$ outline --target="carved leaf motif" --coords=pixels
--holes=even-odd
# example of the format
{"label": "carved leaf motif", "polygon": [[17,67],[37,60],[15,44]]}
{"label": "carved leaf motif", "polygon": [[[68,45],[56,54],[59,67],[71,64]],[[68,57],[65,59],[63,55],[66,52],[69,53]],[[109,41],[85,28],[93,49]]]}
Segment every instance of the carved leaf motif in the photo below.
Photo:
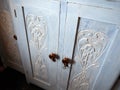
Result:
{"label": "carved leaf motif", "polygon": [[102,54],[102,53],[104,50],[106,46],[107,42],[107,38],[104,33],[94,31],[90,30],[83,30],[85,31],[80,31],[78,35],[78,40],[77,38],[78,44],[77,43],[78,47],[78,53],[79,53],[78,55],[80,59],[81,65],[84,67],[88,67],[89,65],[90,64],[94,62],[96,62],[96,61]]}
{"label": "carved leaf motif", "polygon": [[47,34],[46,33],[47,28],[46,23],[46,22],[43,16],[36,16],[32,14],[28,14],[26,18],[27,28],[30,32],[31,36],[30,44],[31,44],[38,49],[42,48],[44,42]]}
{"label": "carved leaf motif", "polygon": [[84,31],[80,31],[78,34],[77,42],[78,54],[79,59],[81,66],[81,72],[72,79],[71,86],[71,90],[88,90],[89,86],[89,80],[87,76],[87,70],[88,72],[89,68],[93,68],[92,67],[97,65],[97,61],[98,59],[102,54],[105,49],[105,48],[107,44],[107,37],[104,33],[91,30],[82,30]]}
{"label": "carved leaf motif", "polygon": [[37,56],[36,61],[34,65],[34,75],[36,78],[40,78],[44,80],[47,80],[48,76],[47,75],[47,68],[43,61],[45,60],[41,57],[43,56],[38,55],[40,56]]}
{"label": "carved leaf motif", "polygon": [[[86,74],[85,75],[86,71],[84,71],[78,75],[73,79],[70,90],[88,90],[89,86],[88,79],[87,81]],[[74,84],[73,85],[73,83],[74,83]]]}
{"label": "carved leaf motif", "polygon": [[[45,49],[44,43],[47,35],[46,32],[47,34],[47,28],[45,19],[42,15],[38,16],[32,14],[28,14],[26,17],[26,20],[28,32],[30,32],[30,42],[29,40],[30,45],[33,45],[37,50],[38,48],[39,53],[36,54],[40,54],[36,56],[34,60],[33,58],[33,60],[34,64],[33,62],[34,69],[32,70],[34,70],[33,74],[34,72],[34,77],[40,79],[44,80],[45,81],[46,81],[48,77],[47,74],[47,68],[44,62],[44,58],[41,53],[42,53],[42,50],[41,49],[43,48],[45,52],[46,47]],[[35,60],[35,63],[34,61]]]}

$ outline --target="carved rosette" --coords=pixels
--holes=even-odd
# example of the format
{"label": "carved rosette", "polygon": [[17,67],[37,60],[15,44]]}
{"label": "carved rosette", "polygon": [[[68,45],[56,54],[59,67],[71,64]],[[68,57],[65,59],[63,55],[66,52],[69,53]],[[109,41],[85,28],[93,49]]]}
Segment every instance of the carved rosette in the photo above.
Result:
{"label": "carved rosette", "polygon": [[1,11],[0,14],[0,38],[1,36],[0,40],[1,40],[3,45],[1,46],[3,46],[6,57],[7,58],[9,62],[15,63],[19,65],[22,64],[20,58],[19,50],[18,49],[16,40],[13,38],[15,34],[14,31],[13,22],[12,21],[12,17],[10,13],[11,12],[9,12],[5,10],[3,11]]}
{"label": "carved rosette", "polygon": [[93,66],[98,66],[98,61],[97,63],[98,58],[102,55],[103,51],[104,51],[107,44],[107,37],[104,33],[91,30],[83,30],[82,32],[81,30],[78,34],[77,41],[78,55],[74,57],[78,57],[79,59],[79,60],[81,67],[81,72],[72,79],[70,87],[71,85],[71,88],[69,89],[74,90],[88,90],[89,88],[89,79],[87,75],[87,73],[89,69],[95,67]]}
{"label": "carved rosette", "polygon": [[28,14],[26,18],[27,28],[30,33],[31,38],[30,41],[30,45],[33,45],[35,48],[40,49],[41,49],[44,43],[45,39],[47,35],[46,32],[47,28],[46,21],[43,16],[36,16],[32,14]]}

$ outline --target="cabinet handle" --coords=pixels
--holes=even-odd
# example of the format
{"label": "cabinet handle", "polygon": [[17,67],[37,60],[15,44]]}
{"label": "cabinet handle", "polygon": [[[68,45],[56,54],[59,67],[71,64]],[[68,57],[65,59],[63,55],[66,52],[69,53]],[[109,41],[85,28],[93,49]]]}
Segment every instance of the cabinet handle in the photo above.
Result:
{"label": "cabinet handle", "polygon": [[49,53],[49,58],[54,62],[56,62],[56,59],[59,59],[59,55],[55,54],[56,53],[51,53],[50,55]]}
{"label": "cabinet handle", "polygon": [[74,64],[75,62],[75,61],[65,57],[62,61],[62,63],[63,63],[65,68],[70,66],[68,65],[70,64]]}

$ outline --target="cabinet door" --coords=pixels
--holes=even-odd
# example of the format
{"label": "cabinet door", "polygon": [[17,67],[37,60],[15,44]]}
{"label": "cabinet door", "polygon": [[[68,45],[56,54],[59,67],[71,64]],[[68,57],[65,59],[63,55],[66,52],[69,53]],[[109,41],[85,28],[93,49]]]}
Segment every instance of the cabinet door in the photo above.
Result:
{"label": "cabinet door", "polygon": [[[32,76],[30,76],[30,82],[35,84],[43,88],[51,90],[56,90],[57,86],[57,69],[58,71],[57,63],[59,62],[52,61],[49,57],[49,55],[53,53],[57,54],[58,46],[59,21],[59,2],[51,2],[53,3],[47,2],[47,3],[43,1],[39,1],[39,6],[36,4],[25,5],[23,9],[24,13],[25,22],[26,26],[26,30],[28,38],[28,42],[30,51],[30,55],[31,59],[30,58],[31,64],[32,69],[28,70],[28,71],[32,73]],[[54,10],[52,9],[55,8]]]}
{"label": "cabinet door", "polygon": [[18,45],[17,34],[17,30],[14,26],[14,18],[16,18],[12,16],[12,13],[10,9],[11,7],[9,1],[5,0],[7,1],[2,1],[4,0],[0,1],[0,40],[2,48],[1,49],[3,58],[6,65],[15,69],[19,71],[23,72],[23,68],[21,59]]}
{"label": "cabinet door", "polygon": [[120,18],[120,14],[119,10],[114,8],[114,9],[96,7],[92,6],[84,6],[86,5],[68,3],[68,8],[66,25],[65,38],[65,47],[64,52],[69,52],[65,54],[68,58],[72,58],[73,61],[74,59],[74,64],[72,64],[70,76],[69,81],[69,85],[68,90],[110,90],[119,73],[120,69],[120,54],[119,56],[120,51],[120,47],[118,46],[120,43]]}

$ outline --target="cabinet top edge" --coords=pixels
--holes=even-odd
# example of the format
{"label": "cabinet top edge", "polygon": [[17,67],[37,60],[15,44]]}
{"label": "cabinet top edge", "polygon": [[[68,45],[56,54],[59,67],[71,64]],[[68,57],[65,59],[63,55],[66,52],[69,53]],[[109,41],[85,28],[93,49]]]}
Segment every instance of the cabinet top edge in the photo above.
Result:
{"label": "cabinet top edge", "polygon": [[80,4],[92,6],[95,6],[109,8],[113,8],[120,9],[120,0],[91,0],[93,1],[89,0],[83,0],[85,1],[79,0],[67,0],[68,3],[76,4]]}

